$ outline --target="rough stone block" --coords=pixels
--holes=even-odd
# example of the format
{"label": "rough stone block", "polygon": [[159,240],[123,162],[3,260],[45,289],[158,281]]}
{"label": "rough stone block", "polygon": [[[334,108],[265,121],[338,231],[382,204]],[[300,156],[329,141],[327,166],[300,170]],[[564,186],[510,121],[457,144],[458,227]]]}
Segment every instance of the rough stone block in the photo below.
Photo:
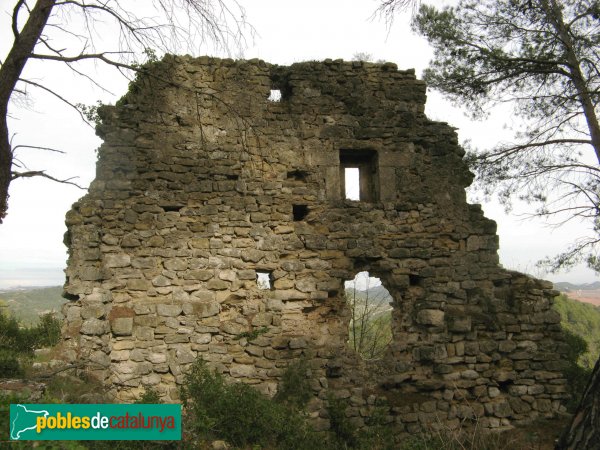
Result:
{"label": "rough stone block", "polygon": [[183,271],[187,269],[188,265],[187,259],[183,259],[177,258],[175,259],[170,259],[166,260],[163,264],[165,268],[165,269],[173,271]]}
{"label": "rough stone block", "polygon": [[222,332],[232,335],[236,336],[246,332],[248,332],[248,324],[242,324],[235,322],[229,321],[221,324],[220,328]]}
{"label": "rough stone block", "polygon": [[118,340],[112,345],[112,349],[115,350],[128,350],[133,349],[135,345],[133,340]]}
{"label": "rough stone block", "polygon": [[461,317],[456,316],[448,318],[448,330],[452,332],[461,333],[466,333],[471,331],[471,318],[467,316]]}
{"label": "rough stone block", "polygon": [[191,340],[190,339],[189,335],[176,333],[172,333],[164,336],[164,342],[168,344],[185,343],[189,342]]}
{"label": "rough stone block", "polygon": [[122,237],[120,245],[121,244],[122,249],[123,248],[129,248],[138,247],[141,245],[141,241],[139,240],[135,234],[128,234]]}
{"label": "rough stone block", "polygon": [[149,289],[151,285],[149,281],[144,279],[131,279],[126,281],[127,288],[133,291],[145,291]]}
{"label": "rough stone block", "polygon": [[291,338],[289,341],[289,347],[292,349],[300,349],[307,348],[308,344],[306,340],[303,338]]}
{"label": "rough stone block", "polygon": [[290,341],[290,338],[282,336],[277,336],[271,340],[271,346],[275,349],[287,349]]}
{"label": "rough stone block", "polygon": [[81,328],[81,333],[87,335],[102,335],[108,332],[108,322],[94,318],[86,320],[82,323]]}
{"label": "rough stone block", "polygon": [[201,334],[193,334],[190,338],[191,342],[198,344],[208,344],[210,343],[212,339],[212,335],[208,333],[205,333]]}
{"label": "rough stone block", "polygon": [[130,351],[128,350],[113,350],[110,354],[111,361],[121,361],[128,360],[130,355]]}
{"label": "rough stone block", "polygon": [[257,313],[252,319],[252,320],[251,324],[256,327],[270,326],[272,322],[274,316],[270,313]]}
{"label": "rough stone block", "polygon": [[221,290],[225,290],[229,288],[230,286],[230,282],[218,279],[211,279],[207,284],[207,288],[210,290],[220,291]]}
{"label": "rough stone block", "polygon": [[417,316],[417,322],[423,325],[438,326],[444,326],[444,321],[445,313],[440,310],[429,309],[426,309],[418,311]]}
{"label": "rough stone block", "polygon": [[124,336],[132,334],[133,326],[133,318],[129,317],[119,317],[111,320],[110,322],[112,333],[117,336]]}
{"label": "rough stone block", "polygon": [[[193,302],[190,304],[185,304],[183,307],[186,314],[191,315],[195,315],[200,318],[207,318],[215,316],[220,313],[220,307],[219,303],[215,302]],[[191,312],[189,307],[191,304]]]}
{"label": "rough stone block", "polygon": [[150,327],[139,326],[134,328],[134,335],[138,340],[145,341],[149,341],[154,340],[154,328]]}
{"label": "rough stone block", "polygon": [[81,318],[85,319],[94,318],[102,318],[105,314],[105,309],[103,303],[94,303],[92,304],[84,304],[80,310],[81,314]]}
{"label": "rough stone block", "polygon": [[131,265],[131,257],[127,254],[106,254],[104,257],[104,266],[111,268],[120,268],[127,267]]}
{"label": "rough stone block", "polygon": [[103,274],[101,270],[95,267],[85,267],[79,270],[79,276],[82,281],[98,281],[104,279]]}
{"label": "rough stone block", "polygon": [[179,316],[182,312],[182,306],[178,304],[157,304],[156,309],[157,315],[163,317],[174,317]]}

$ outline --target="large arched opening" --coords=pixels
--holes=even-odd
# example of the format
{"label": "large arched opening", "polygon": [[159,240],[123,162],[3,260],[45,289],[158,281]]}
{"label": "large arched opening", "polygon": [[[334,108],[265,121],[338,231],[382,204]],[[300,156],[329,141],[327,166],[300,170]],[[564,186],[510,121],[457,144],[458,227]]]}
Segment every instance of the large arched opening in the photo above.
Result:
{"label": "large arched opening", "polygon": [[392,305],[393,299],[387,288],[383,285],[380,279],[372,276],[366,271],[357,273],[354,279],[344,282],[344,297],[350,312],[350,318],[348,328],[348,346],[364,360],[379,360],[384,356],[392,342]]}

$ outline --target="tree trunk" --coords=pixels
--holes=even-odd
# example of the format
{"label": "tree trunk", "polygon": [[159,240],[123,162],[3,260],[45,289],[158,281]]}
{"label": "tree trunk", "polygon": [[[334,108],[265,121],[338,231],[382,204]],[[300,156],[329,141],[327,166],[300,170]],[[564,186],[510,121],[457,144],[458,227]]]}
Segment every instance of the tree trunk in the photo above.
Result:
{"label": "tree trunk", "polygon": [[570,425],[561,437],[556,447],[556,450],[586,450],[597,448],[600,442],[600,358],[594,368],[590,379]]}
{"label": "tree trunk", "polygon": [[[16,35],[13,45],[0,70],[0,224],[6,215],[8,207],[8,191],[11,180],[11,171],[13,158],[7,121],[8,106],[11,96],[20,77],[25,64],[32,53],[46,24],[56,0],[38,0],[30,13],[27,21],[21,32]],[[17,16],[22,4],[18,3],[13,13],[13,17]]]}
{"label": "tree trunk", "polygon": [[576,90],[590,134],[590,139],[598,161],[600,164],[600,126],[590,92],[584,76],[582,72],[579,57],[576,52],[571,36],[567,27],[564,22],[563,14],[559,5],[556,0],[550,0],[550,4],[546,1],[542,2],[546,11],[549,23],[551,23],[563,45],[568,63],[572,81]]}

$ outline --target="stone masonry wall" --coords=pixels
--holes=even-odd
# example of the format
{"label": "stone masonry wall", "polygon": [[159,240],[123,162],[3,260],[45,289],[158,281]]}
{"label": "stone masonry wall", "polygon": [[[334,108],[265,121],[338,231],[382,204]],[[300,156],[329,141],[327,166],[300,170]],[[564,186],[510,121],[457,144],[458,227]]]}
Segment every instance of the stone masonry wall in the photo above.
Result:
{"label": "stone masonry wall", "polygon": [[[565,395],[565,381],[560,371],[564,350],[558,314],[550,308],[555,294],[550,284],[502,269],[498,264],[496,224],[484,217],[479,206],[466,203],[465,190],[472,180],[452,127],[428,120],[424,114],[426,84],[392,64],[333,61],[299,63],[285,68],[256,60],[240,61],[168,56],[143,72],[116,106],[102,106],[97,131],[104,141],[98,152],[97,176],[89,191],[67,214],[69,257],[67,273],[64,339],[66,358],[91,361],[90,371],[110,386],[119,399],[130,402],[151,386],[167,401],[174,401],[185,371],[199,356],[223,373],[272,395],[287,364],[304,357],[315,396],[308,406],[317,427],[328,428],[325,406],[329,394],[348,399],[350,419],[360,427],[384,398],[388,421],[397,425],[399,432],[414,432],[431,423],[457,427],[461,420],[477,417],[481,427],[497,428],[555,413]],[[393,297],[393,341],[383,360],[365,363],[347,347],[349,314],[342,284],[364,270],[380,278]],[[361,167],[361,201],[345,200],[343,168]],[[256,279],[260,271],[271,280],[270,289],[262,289]],[[278,102],[268,100],[271,89],[280,89],[282,97]]]}

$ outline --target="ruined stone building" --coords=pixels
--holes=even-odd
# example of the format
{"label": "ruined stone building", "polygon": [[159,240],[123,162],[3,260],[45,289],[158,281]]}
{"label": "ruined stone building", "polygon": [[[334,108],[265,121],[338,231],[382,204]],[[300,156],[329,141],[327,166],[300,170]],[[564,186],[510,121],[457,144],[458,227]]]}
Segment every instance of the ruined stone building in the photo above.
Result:
{"label": "ruined stone building", "polygon": [[[325,404],[329,395],[348,399],[350,420],[360,427],[378,402],[401,431],[413,432],[429,422],[457,426],[461,419],[478,416],[480,426],[496,428],[557,412],[565,395],[565,381],[560,371],[564,350],[557,313],[550,308],[555,293],[551,285],[499,267],[496,223],[484,217],[480,206],[467,204],[465,190],[472,180],[452,126],[429,120],[424,114],[426,84],[392,64],[333,61],[299,63],[285,68],[256,60],[243,61],[167,56],[141,74],[116,106],[102,106],[97,131],[104,141],[98,152],[97,176],[88,193],[67,213],[69,257],[66,288],[65,356],[74,360],[90,360],[90,371],[108,385],[119,399],[130,402],[151,386],[167,401],[175,400],[186,368],[200,357],[226,375],[273,395],[289,362],[304,358],[315,397],[308,406],[317,426],[327,428]],[[381,361],[364,361],[347,346],[349,313],[344,297],[344,283],[363,270],[380,279],[393,297],[393,341]],[[346,199],[345,174],[347,168],[359,169],[360,200]],[[278,101],[268,100],[274,90],[280,94]]]}

